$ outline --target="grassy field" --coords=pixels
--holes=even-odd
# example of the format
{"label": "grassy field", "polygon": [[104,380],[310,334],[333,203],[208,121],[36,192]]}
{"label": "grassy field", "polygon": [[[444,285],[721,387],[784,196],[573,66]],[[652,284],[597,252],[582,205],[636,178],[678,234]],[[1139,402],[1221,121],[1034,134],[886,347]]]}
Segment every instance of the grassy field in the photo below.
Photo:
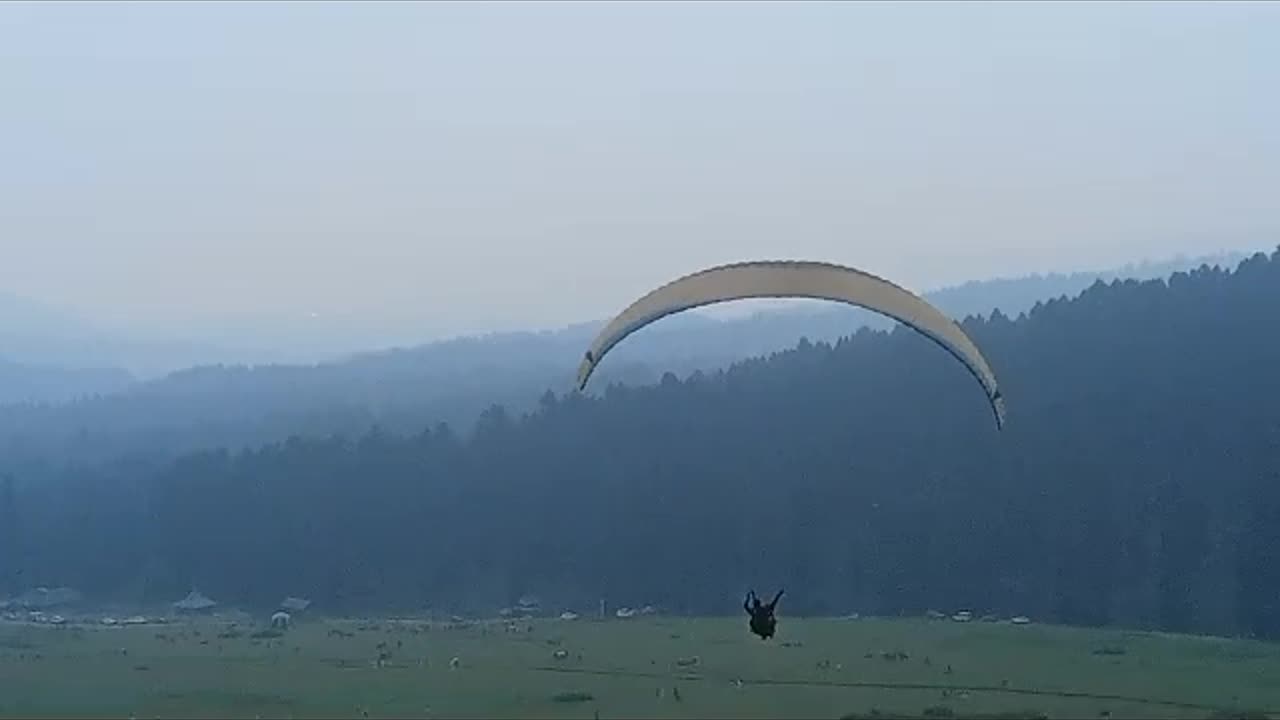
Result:
{"label": "grassy field", "polygon": [[391,620],[301,622],[278,638],[252,637],[263,628],[214,620],[162,626],[110,627],[0,625],[0,715],[30,717],[370,717],[673,718],[860,717],[864,716],[959,717],[1240,717],[1240,710],[1280,709],[1280,646],[1248,641],[1042,626],[914,620],[782,619],[778,637],[767,643],[747,634],[744,618],[705,619],[644,618],[625,621],[545,621],[454,626]]}

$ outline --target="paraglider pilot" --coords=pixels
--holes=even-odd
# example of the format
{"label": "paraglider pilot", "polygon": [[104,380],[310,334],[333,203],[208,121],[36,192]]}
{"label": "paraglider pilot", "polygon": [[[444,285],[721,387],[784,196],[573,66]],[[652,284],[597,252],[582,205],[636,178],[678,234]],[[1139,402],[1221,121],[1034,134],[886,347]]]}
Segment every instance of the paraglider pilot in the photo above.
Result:
{"label": "paraglider pilot", "polygon": [[749,590],[745,599],[743,607],[750,617],[749,624],[750,631],[763,639],[769,639],[774,635],[776,627],[775,607],[785,591],[780,589],[771,602],[763,604],[755,594],[753,590]]}

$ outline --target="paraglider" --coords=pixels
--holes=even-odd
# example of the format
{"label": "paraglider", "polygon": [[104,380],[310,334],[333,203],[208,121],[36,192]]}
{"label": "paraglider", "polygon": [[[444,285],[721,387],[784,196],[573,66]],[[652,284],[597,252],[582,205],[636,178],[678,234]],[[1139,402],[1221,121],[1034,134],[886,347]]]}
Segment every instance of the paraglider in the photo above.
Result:
{"label": "paraglider", "polygon": [[965,366],[982,387],[994,414],[997,428],[1003,428],[1005,417],[1004,401],[994,374],[980,351],[959,325],[917,295],[884,279],[860,270],[831,263],[808,261],[752,261],[714,267],[679,278],[646,294],[620,313],[600,331],[584,355],[577,377],[577,389],[581,391],[604,356],[627,336],[664,317],[697,307],[747,298],[802,298],[830,300],[864,308],[902,322],[943,347]]}
{"label": "paraglider", "polygon": [[751,632],[766,640],[774,635],[776,628],[776,622],[775,611],[777,604],[785,591],[780,589],[771,602],[765,604],[755,595],[754,590],[749,590],[744,601],[743,607],[750,617],[749,626]]}

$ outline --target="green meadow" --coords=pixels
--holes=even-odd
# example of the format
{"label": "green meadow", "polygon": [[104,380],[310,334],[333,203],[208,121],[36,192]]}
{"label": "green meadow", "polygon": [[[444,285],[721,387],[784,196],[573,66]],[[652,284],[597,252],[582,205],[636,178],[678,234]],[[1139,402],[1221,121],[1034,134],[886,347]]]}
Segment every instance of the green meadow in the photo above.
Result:
{"label": "green meadow", "polygon": [[781,619],[778,636],[766,643],[747,633],[744,618],[648,618],[620,621],[572,620],[499,621],[448,624],[405,620],[298,620],[290,630],[274,634],[262,624],[212,619],[134,627],[0,625],[0,715],[8,717],[344,717],[659,718],[1028,717],[1195,718],[1261,716],[1280,709],[1280,646],[1255,641],[1035,625],[909,619]]}

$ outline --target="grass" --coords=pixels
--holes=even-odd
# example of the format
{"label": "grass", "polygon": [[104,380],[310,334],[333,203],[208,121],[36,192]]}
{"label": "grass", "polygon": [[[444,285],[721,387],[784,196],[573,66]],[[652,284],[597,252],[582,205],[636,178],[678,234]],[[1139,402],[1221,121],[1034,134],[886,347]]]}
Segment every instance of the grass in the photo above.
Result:
{"label": "grass", "polygon": [[158,627],[77,628],[0,625],[0,717],[446,717],[549,718],[993,717],[1150,718],[1264,717],[1263,711],[1280,709],[1280,646],[1249,641],[1043,626],[912,620],[783,619],[778,638],[766,643],[749,634],[741,618],[650,618],[625,621],[521,622],[513,633],[497,622],[458,627],[391,621],[306,621],[277,637],[216,621]]}

